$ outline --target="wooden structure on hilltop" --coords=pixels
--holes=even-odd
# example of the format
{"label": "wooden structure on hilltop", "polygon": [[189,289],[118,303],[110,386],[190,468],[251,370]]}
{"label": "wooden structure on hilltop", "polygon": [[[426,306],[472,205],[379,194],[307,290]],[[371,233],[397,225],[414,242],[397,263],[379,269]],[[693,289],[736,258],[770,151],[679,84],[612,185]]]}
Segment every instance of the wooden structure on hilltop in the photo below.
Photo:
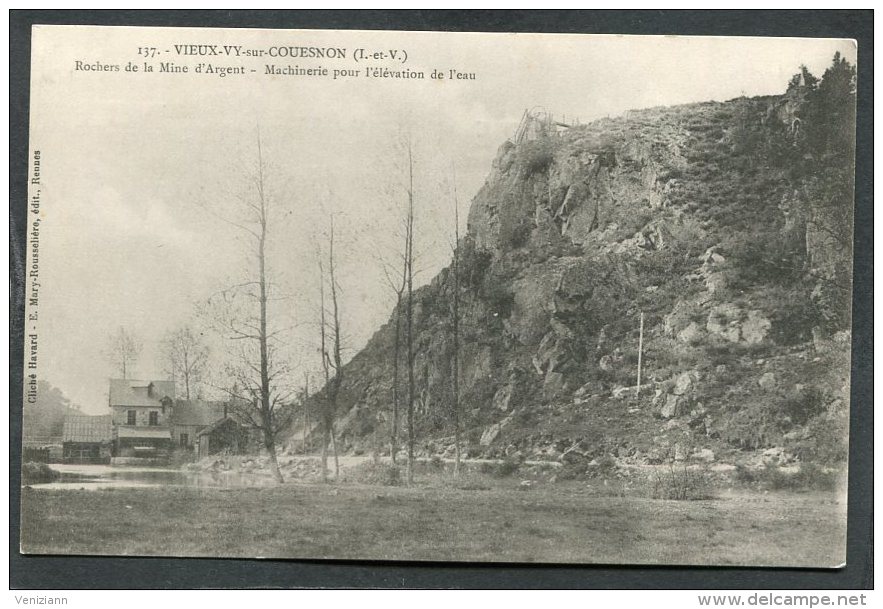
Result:
{"label": "wooden structure on hilltop", "polygon": [[[563,117],[560,121],[555,119],[553,115],[541,107],[538,106],[531,109],[525,109],[520,122],[513,139],[514,144],[518,144],[524,141],[529,141],[537,139],[541,137],[556,135],[573,126],[567,123]],[[574,124],[579,124],[577,119]]]}

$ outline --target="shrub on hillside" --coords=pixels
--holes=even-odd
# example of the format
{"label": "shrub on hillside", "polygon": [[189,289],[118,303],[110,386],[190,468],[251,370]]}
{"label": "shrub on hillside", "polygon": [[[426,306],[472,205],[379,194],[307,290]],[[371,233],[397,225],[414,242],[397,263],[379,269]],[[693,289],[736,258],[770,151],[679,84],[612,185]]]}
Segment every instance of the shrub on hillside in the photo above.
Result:
{"label": "shrub on hillside", "polygon": [[839,472],[832,469],[826,469],[812,462],[805,462],[800,464],[797,471],[788,471],[774,465],[768,464],[755,474],[753,482],[765,490],[782,490],[799,491],[814,490],[831,491],[836,489],[839,481]]}
{"label": "shrub on hillside", "polygon": [[802,275],[802,259],[790,247],[779,230],[772,228],[749,233],[732,232],[721,242],[721,249],[730,260],[734,271],[732,289],[740,289],[761,284],[789,285]]}
{"label": "shrub on hillside", "polygon": [[498,478],[505,478],[514,475],[519,469],[521,465],[521,460],[514,458],[508,457],[501,462],[497,463],[482,463],[479,468],[479,471],[484,474],[489,474]]}
{"label": "shrub on hillside", "polygon": [[733,412],[728,413],[716,426],[716,431],[723,440],[742,449],[754,449],[773,446],[781,442],[788,423],[777,406],[766,401],[747,401]]}
{"label": "shrub on hillside", "polygon": [[516,162],[520,173],[523,177],[529,177],[538,173],[546,172],[550,166],[553,160],[553,150],[552,141],[548,138],[540,138],[535,140],[529,141],[521,144],[518,149]]}
{"label": "shrub on hillside", "polygon": [[352,478],[355,482],[372,485],[387,486],[396,486],[400,485],[402,481],[401,468],[397,465],[386,463],[378,463],[368,462],[349,469],[347,477]]}
{"label": "shrub on hillside", "polygon": [[838,413],[831,417],[822,414],[815,417],[808,422],[799,436],[788,440],[785,445],[786,449],[802,461],[811,461],[826,465],[836,466],[846,462],[848,458],[848,413]]}

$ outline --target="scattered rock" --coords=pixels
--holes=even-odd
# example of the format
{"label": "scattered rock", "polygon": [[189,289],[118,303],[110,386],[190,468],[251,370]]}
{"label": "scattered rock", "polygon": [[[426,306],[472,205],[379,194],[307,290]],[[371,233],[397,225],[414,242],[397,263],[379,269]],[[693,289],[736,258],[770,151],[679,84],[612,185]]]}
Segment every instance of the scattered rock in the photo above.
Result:
{"label": "scattered rock", "polygon": [[509,410],[510,403],[512,395],[512,386],[508,384],[500,388],[495,394],[492,401],[493,407],[504,412]]}
{"label": "scattered rock", "polygon": [[709,463],[715,461],[715,453],[711,449],[705,448],[699,450],[695,452],[692,456],[695,460],[703,461]]}
{"label": "scattered rock", "polygon": [[748,311],[747,319],[742,323],[741,330],[741,334],[742,340],[749,344],[757,344],[763,341],[767,336],[772,325],[770,320],[759,311],[755,310]]}
{"label": "scattered rock", "polygon": [[748,344],[757,344],[766,339],[772,325],[771,321],[759,310],[752,310],[745,313],[737,306],[731,303],[723,303],[712,308],[707,319],[706,329],[709,333],[718,335],[732,342],[744,342]]}
{"label": "scattered rock", "polygon": [[672,390],[673,393],[678,396],[683,395],[691,389],[695,380],[698,380],[698,372],[692,370],[683,373],[679,375]]}
{"label": "scattered rock", "polygon": [[670,419],[679,415],[680,407],[679,409],[680,396],[673,394],[669,394],[666,399],[666,401],[660,412],[661,416],[665,418]]}
{"label": "scattered rock", "polygon": [[559,397],[565,392],[566,386],[564,375],[561,372],[549,371],[546,376],[543,387],[544,396],[548,399]]}
{"label": "scattered rock", "polygon": [[762,375],[758,381],[758,385],[765,390],[769,390],[773,389],[776,385],[776,378],[774,373],[770,372],[767,372]]}
{"label": "scattered rock", "polygon": [[498,423],[491,425],[485,430],[480,438],[479,444],[482,446],[489,446],[499,435],[502,430],[508,425],[512,418],[511,413],[510,415]]}
{"label": "scattered rock", "polygon": [[702,328],[695,322],[690,322],[687,326],[678,332],[677,336],[677,340],[683,343],[692,344],[698,342],[702,336]]}

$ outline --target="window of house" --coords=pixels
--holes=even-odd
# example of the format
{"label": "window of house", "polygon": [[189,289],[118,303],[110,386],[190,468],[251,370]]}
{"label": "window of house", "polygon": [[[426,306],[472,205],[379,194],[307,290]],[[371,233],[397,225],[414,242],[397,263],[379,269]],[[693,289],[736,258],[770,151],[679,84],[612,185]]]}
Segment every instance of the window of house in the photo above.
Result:
{"label": "window of house", "polygon": [[185,433],[181,433],[180,436],[180,443],[182,447],[186,447],[189,446],[189,434]]}
{"label": "window of house", "polygon": [[158,414],[160,414],[156,411],[151,411],[149,414],[149,425],[154,426],[158,425]]}
{"label": "window of house", "polygon": [[136,425],[136,411],[132,410],[128,410],[130,411],[127,411],[127,425]]}

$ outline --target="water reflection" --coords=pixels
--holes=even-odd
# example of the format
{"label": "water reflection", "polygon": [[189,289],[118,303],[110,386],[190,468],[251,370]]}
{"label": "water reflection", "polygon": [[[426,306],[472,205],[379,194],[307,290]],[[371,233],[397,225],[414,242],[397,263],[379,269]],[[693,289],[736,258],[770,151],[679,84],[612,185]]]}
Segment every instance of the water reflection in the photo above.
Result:
{"label": "water reflection", "polygon": [[34,489],[92,490],[165,486],[177,486],[201,488],[229,488],[273,486],[274,482],[271,477],[252,472],[228,471],[191,471],[156,468],[129,467],[98,465],[75,465],[53,464],[49,466],[60,473],[60,477],[55,481],[47,483],[31,484]]}

